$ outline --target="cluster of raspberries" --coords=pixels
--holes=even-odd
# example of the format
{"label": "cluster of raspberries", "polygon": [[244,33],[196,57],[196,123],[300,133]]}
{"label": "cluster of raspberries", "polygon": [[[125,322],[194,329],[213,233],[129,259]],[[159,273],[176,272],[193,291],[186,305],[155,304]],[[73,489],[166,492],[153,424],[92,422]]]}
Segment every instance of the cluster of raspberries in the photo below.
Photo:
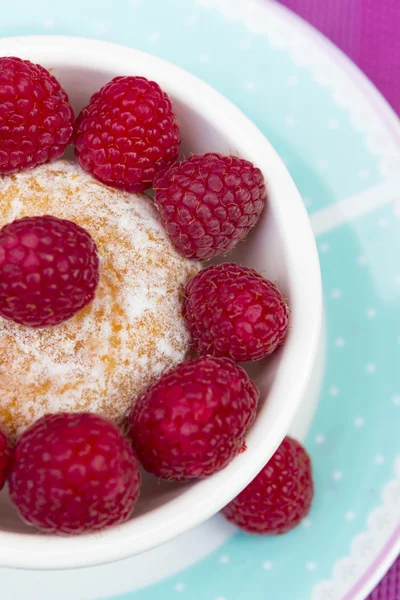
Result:
{"label": "cluster of raspberries", "polygon": [[[245,449],[245,437],[256,417],[260,393],[239,363],[266,358],[282,344],[288,329],[289,307],[276,285],[250,268],[227,262],[207,266],[187,283],[182,307],[196,358],[183,363],[163,375],[137,398],[128,417],[127,436],[110,421],[91,413],[62,413],[45,415],[21,435],[14,448],[0,431],[0,488],[8,481],[10,497],[22,518],[42,531],[63,534],[87,532],[122,522],[129,518],[140,493],[140,466],[157,477],[176,482],[208,477],[220,470]],[[153,187],[155,208],[176,251],[188,259],[206,261],[229,252],[256,224],[266,204],[266,185],[262,172],[250,162],[239,157],[212,152],[179,161],[180,134],[169,96],[154,82],[138,76],[118,76],[95,93],[76,119],[67,95],[55,77],[43,67],[18,58],[0,57],[0,177],[59,158],[72,142],[79,165],[102,183],[134,194]],[[42,328],[58,326],[93,301],[99,278],[99,257],[95,241],[80,225],[45,214],[8,223],[0,230],[0,316],[24,327]],[[302,445],[287,436],[260,474],[222,511],[228,519],[252,533],[283,533],[296,526],[309,511],[314,493],[310,460]]]}

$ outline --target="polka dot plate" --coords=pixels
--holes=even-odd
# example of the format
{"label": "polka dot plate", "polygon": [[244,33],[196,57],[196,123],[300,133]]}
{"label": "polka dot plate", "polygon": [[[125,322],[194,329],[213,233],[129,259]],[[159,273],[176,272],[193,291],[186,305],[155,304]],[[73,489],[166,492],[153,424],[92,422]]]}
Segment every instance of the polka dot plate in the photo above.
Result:
{"label": "polka dot plate", "polygon": [[70,0],[66,2],[14,0],[10,9],[1,12],[0,35],[57,33],[102,38],[153,52],[200,76],[237,104],[266,134],[286,163],[299,188],[310,215],[320,252],[326,306],[326,333],[320,355],[322,377],[318,387],[319,402],[311,425],[299,432],[313,458],[317,496],[311,513],[298,529],[282,537],[264,539],[242,535],[218,516],[178,539],[147,554],[110,565],[67,572],[23,572],[0,568],[2,596],[15,600],[187,600],[363,600],[400,551],[400,385],[397,368],[400,361],[400,130],[397,119],[373,87],[344,56],[311,28],[270,0],[122,0],[112,3],[105,0]]}

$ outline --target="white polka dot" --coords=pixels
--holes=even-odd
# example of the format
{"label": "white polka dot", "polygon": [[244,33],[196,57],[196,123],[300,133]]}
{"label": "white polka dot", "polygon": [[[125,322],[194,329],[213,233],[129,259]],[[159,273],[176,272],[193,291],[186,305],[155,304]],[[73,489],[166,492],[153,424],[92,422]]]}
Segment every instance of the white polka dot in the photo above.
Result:
{"label": "white polka dot", "polygon": [[349,522],[354,520],[356,516],[354,512],[352,511],[347,511],[345,515],[346,520],[349,521]]}
{"label": "white polka dot", "polygon": [[323,435],[319,434],[315,436],[315,442],[320,445],[321,443],[322,445],[325,441],[325,437]]}
{"label": "white polka dot", "polygon": [[337,299],[341,298],[342,294],[342,291],[339,289],[335,288],[332,292],[331,295],[333,299]]}
{"label": "white polka dot", "polygon": [[315,562],[310,562],[306,564],[306,569],[311,572],[316,570],[317,566]]}
{"label": "white polka dot", "polygon": [[322,242],[319,246],[320,251],[323,253],[327,253],[329,251],[330,247],[328,243],[324,242]]}
{"label": "white polka dot", "polygon": [[360,428],[364,426],[365,422],[364,418],[362,417],[356,417],[354,420],[354,424],[356,428]]}
{"label": "white polka dot", "polygon": [[272,568],[272,563],[269,561],[265,561],[262,566],[263,566],[264,571],[265,570],[271,570]]}
{"label": "white polka dot", "polygon": [[329,166],[329,164],[328,160],[324,159],[320,159],[317,163],[318,168],[322,170],[326,170]]}
{"label": "white polka dot", "polygon": [[383,464],[385,460],[383,455],[377,454],[374,460],[375,464],[379,465]]}
{"label": "white polka dot", "polygon": [[371,319],[375,317],[377,313],[376,314],[376,309],[372,308],[370,308],[366,311],[367,317]]}
{"label": "white polka dot", "polygon": [[99,22],[95,24],[95,28],[96,32],[100,34],[105,33],[108,31],[108,27],[105,23],[101,22]]}
{"label": "white polka dot", "polygon": [[249,81],[249,80],[245,82],[245,88],[250,91],[253,91],[255,89],[255,85],[253,81]]}
{"label": "white polka dot", "polygon": [[159,32],[152,32],[149,36],[149,38],[150,42],[156,44],[160,41],[160,37],[161,37]]}
{"label": "white polka dot", "polygon": [[357,263],[360,265],[365,265],[369,262],[368,261],[366,257],[367,256],[361,255],[357,257]]}
{"label": "white polka dot", "polygon": [[344,338],[340,337],[337,337],[335,341],[335,346],[339,348],[343,347],[345,345],[345,341]]}
{"label": "white polka dot", "polygon": [[339,394],[339,390],[336,386],[332,386],[330,389],[330,395],[333,396],[337,396]]}
{"label": "white polka dot", "polygon": [[290,127],[294,126],[296,122],[295,117],[291,115],[287,115],[285,118],[285,126],[289,128]]}
{"label": "white polka dot", "polygon": [[298,85],[298,83],[299,79],[297,75],[291,75],[287,77],[287,82],[290,87],[294,87]]}
{"label": "white polka dot", "polygon": [[392,399],[393,404],[396,406],[400,406],[400,395],[395,395]]}
{"label": "white polka dot", "polygon": [[389,220],[386,218],[382,218],[378,220],[379,227],[380,227],[385,229],[389,227]]}
{"label": "white polka dot", "polygon": [[301,523],[304,528],[310,528],[312,524],[312,522],[310,518],[305,518]]}
{"label": "white polka dot", "polygon": [[396,285],[400,285],[400,274],[396,274],[396,277],[395,275],[394,281]]}
{"label": "white polka dot", "polygon": [[334,130],[339,128],[340,124],[338,120],[336,119],[331,118],[328,122],[328,129]]}
{"label": "white polka dot", "polygon": [[201,53],[199,57],[200,64],[201,63],[208,63],[210,59],[210,57],[208,53]]}
{"label": "white polka dot", "polygon": [[197,18],[193,15],[189,15],[186,21],[188,25],[192,26],[196,24],[197,22]]}
{"label": "white polka dot", "polygon": [[366,169],[361,169],[358,174],[360,179],[366,179],[368,178],[370,174],[368,170]]}
{"label": "white polka dot", "polygon": [[48,30],[53,29],[55,25],[54,20],[50,18],[47,18],[43,20],[43,27]]}
{"label": "white polka dot", "polygon": [[368,363],[365,367],[365,372],[369,374],[371,374],[375,373],[376,369],[376,366],[372,363]]}
{"label": "white polka dot", "polygon": [[220,596],[219,596],[214,600],[226,600],[224,597]]}
{"label": "white polka dot", "polygon": [[184,590],[185,589],[185,585],[181,582],[177,582],[174,587],[175,591],[180,592]]}
{"label": "white polka dot", "polygon": [[332,478],[336,481],[340,481],[342,479],[343,475],[341,471],[339,470],[334,470],[332,474]]}
{"label": "white polka dot", "polygon": [[219,560],[219,561],[221,564],[225,564],[229,563],[230,560],[228,556],[226,555],[222,555]]}

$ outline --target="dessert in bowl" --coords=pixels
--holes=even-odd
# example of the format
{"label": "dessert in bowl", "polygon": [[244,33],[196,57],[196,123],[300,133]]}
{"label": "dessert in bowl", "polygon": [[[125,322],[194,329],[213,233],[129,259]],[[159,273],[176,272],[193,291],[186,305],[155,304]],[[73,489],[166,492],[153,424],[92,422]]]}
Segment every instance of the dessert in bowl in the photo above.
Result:
{"label": "dessert in bowl", "polygon": [[[155,57],[130,49],[94,41],[52,37],[28,37],[1,40],[0,56],[17,56],[47,67],[68,92],[76,113],[86,106],[91,95],[117,75],[139,75],[155,81],[170,95],[182,138],[181,156],[211,152],[237,155],[254,163],[260,168],[267,182],[268,200],[257,226],[244,243],[239,244],[227,259],[253,268],[275,282],[290,304],[290,328],[283,347],[272,356],[250,365],[249,372],[260,390],[261,401],[257,417],[246,438],[246,449],[224,468],[207,479],[184,484],[159,483],[155,478],[144,476],[141,494],[130,520],[106,530],[69,537],[40,535],[19,521],[3,491],[0,504],[1,564],[18,567],[57,568],[98,564],[144,551],[168,540],[217,512],[245,487],[272,455],[283,438],[304,396],[313,367],[319,338],[321,315],[321,288],[318,262],[314,240],[301,199],[284,165],[266,139],[242,113],[214,90],[188,73]],[[119,401],[137,393],[136,385],[146,385],[159,372],[183,360],[189,348],[189,339],[179,309],[179,295],[185,282],[200,266],[178,255],[161,229],[150,201],[139,197],[136,220],[132,226],[135,233],[142,228],[146,232],[134,241],[128,236],[125,241],[130,247],[119,253],[124,237],[115,240],[115,261],[122,260],[124,253],[139,252],[152,294],[142,294],[144,304],[152,303],[158,292],[161,305],[147,324],[143,322],[134,336],[128,336],[132,347],[130,356],[129,342],[119,343],[118,360],[138,361],[138,339],[146,339],[150,344],[144,363],[127,377],[105,378],[112,389],[122,385],[126,392],[117,391]],[[123,210],[124,194],[101,186],[81,171],[66,163],[51,163],[38,168],[46,182],[52,169],[61,196],[65,195],[65,173],[70,191],[72,174],[76,195],[82,198],[70,211],[52,204],[50,213],[58,217],[70,219],[87,228],[101,251],[108,244],[114,215],[105,215],[104,231],[88,215],[83,206],[89,188],[97,188],[96,203],[106,196],[115,197],[116,208]],[[114,313],[94,320],[92,345],[104,358],[105,370],[116,349],[105,349],[101,323],[104,317],[105,328],[122,325]],[[1,227],[14,218],[38,214],[38,204],[27,212],[5,211],[1,214]],[[88,410],[97,409],[103,396],[96,387],[93,382],[88,387]],[[101,278],[96,293],[101,299],[104,285],[117,296],[113,309],[118,313],[118,286]],[[14,175],[13,185],[29,187],[33,171]],[[142,281],[130,273],[123,282],[139,294]],[[13,423],[9,428],[16,433],[26,425],[27,405],[23,404],[21,425]],[[59,392],[51,395],[51,412],[58,408],[52,404],[63,397]],[[74,317],[74,321],[87,317],[86,311],[93,311],[94,304]],[[75,375],[80,386],[87,377],[77,369]],[[155,264],[153,272],[145,266],[152,250],[155,256],[148,264]],[[138,329],[134,314],[130,314],[132,328]],[[56,328],[72,328],[72,322],[67,321]],[[169,296],[165,289],[167,281],[173,283]],[[103,414],[113,417],[109,404]],[[127,327],[127,319],[123,318],[123,327]]]}
{"label": "dessert in bowl", "polygon": [[23,217],[48,214],[75,222],[86,229],[95,240],[101,258],[99,282],[93,302],[73,318],[55,327],[34,329],[1,318],[0,325],[2,399],[0,405],[0,422],[6,434],[13,438],[34,421],[50,412],[70,410],[93,411],[117,421],[129,408],[133,399],[164,370],[184,360],[189,348],[189,338],[181,312],[181,299],[184,283],[199,270],[197,262],[184,259],[176,253],[157,217],[152,201],[143,194],[131,194],[102,185],[72,162],[60,160],[4,177],[0,185],[0,217],[2,225]]}

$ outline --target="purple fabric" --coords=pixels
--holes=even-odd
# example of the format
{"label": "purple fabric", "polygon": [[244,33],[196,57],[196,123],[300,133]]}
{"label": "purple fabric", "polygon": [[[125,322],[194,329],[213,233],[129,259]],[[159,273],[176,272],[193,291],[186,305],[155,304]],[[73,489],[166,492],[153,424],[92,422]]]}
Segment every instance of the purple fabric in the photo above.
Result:
{"label": "purple fabric", "polygon": [[[280,0],[280,2],[293,10],[327,36],[345,52],[366,74],[383,94],[400,116],[400,0]],[[400,556],[381,582],[366,600],[400,600]]]}
{"label": "purple fabric", "polygon": [[382,581],[375,589],[368,598],[367,600],[400,600],[400,556],[388,572]]}
{"label": "purple fabric", "polygon": [[285,5],[293,10],[320,30],[350,56],[375,84],[391,104],[400,116],[400,0],[279,0]]}

